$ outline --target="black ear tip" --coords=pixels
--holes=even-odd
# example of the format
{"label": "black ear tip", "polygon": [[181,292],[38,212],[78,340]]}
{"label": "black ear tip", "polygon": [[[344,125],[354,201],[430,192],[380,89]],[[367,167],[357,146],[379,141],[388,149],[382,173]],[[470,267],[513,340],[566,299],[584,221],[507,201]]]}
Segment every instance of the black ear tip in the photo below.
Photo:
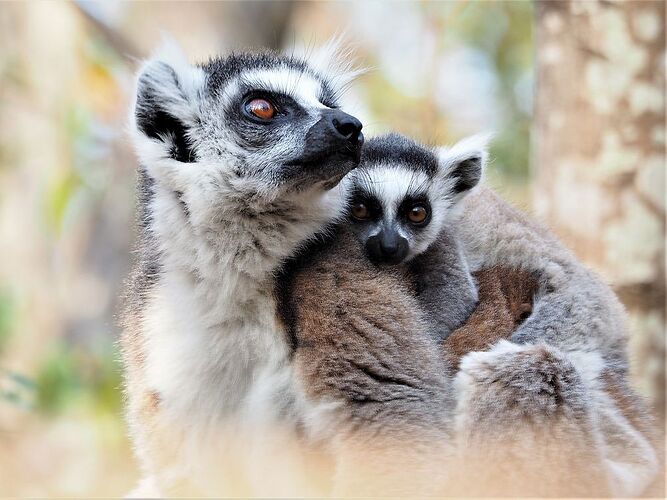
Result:
{"label": "black ear tip", "polygon": [[166,149],[165,154],[176,160],[184,162],[194,162],[195,156],[191,142],[188,137],[188,129],[185,122],[178,118],[176,110],[170,110],[170,103],[180,100],[185,102],[186,98],[181,91],[175,71],[168,64],[161,62],[152,62],[142,73],[138,78],[135,111],[135,117],[137,129],[148,137],[165,143]]}
{"label": "black ear tip", "polygon": [[476,186],[481,179],[482,171],[482,166],[483,160],[482,155],[473,155],[459,162],[451,175],[457,180],[453,188],[456,193],[461,193],[469,190]]}

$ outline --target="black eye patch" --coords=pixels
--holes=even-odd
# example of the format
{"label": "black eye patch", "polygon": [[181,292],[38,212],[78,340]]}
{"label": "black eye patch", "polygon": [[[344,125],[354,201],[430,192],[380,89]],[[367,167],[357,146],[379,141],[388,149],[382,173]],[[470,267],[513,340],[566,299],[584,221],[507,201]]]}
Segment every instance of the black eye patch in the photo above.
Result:
{"label": "black eye patch", "polygon": [[[239,93],[235,99],[231,100],[222,112],[229,128],[235,132],[240,146],[249,150],[266,148],[279,141],[292,125],[296,125],[308,118],[308,114],[304,108],[297,103],[295,99],[286,94],[259,89],[246,85]],[[263,99],[269,101],[276,111],[275,116],[269,120],[262,120],[247,113],[247,103],[253,99]]]}

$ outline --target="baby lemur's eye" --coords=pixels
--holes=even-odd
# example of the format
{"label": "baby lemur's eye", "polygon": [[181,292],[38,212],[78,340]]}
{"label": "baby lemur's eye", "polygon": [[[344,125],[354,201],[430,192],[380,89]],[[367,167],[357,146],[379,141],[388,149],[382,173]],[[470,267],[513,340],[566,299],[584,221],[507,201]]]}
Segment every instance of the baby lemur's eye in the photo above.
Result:
{"label": "baby lemur's eye", "polygon": [[370,216],[370,212],[368,208],[365,204],[361,203],[355,203],[351,208],[351,213],[354,218],[360,220],[367,220]]}
{"label": "baby lemur's eye", "polygon": [[247,112],[261,119],[266,120],[270,120],[275,116],[276,112],[275,106],[266,99],[258,98],[253,98],[246,103],[245,108]]}
{"label": "baby lemur's eye", "polygon": [[417,224],[423,223],[426,219],[428,215],[428,211],[424,206],[420,205],[414,205],[410,207],[407,213],[407,216],[410,222]]}

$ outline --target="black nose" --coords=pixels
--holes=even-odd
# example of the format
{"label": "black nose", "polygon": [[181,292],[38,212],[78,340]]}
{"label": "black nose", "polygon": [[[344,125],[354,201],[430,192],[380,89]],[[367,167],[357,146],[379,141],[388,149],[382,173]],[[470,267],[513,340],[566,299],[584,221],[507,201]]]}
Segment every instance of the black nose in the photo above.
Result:
{"label": "black nose", "polygon": [[409,244],[407,239],[402,236],[394,229],[383,229],[379,234],[369,237],[366,243],[366,248],[367,254],[371,260],[377,263],[392,264],[397,264],[402,262],[407,256],[409,249]]}
{"label": "black nose", "polygon": [[353,144],[358,143],[361,136],[362,125],[360,121],[354,117],[339,110],[334,110],[330,115],[331,123],[336,131],[341,137]]}
{"label": "black nose", "polygon": [[385,255],[389,256],[393,256],[397,253],[399,245],[399,236],[397,232],[393,231],[382,231],[380,237],[380,246],[381,250]]}

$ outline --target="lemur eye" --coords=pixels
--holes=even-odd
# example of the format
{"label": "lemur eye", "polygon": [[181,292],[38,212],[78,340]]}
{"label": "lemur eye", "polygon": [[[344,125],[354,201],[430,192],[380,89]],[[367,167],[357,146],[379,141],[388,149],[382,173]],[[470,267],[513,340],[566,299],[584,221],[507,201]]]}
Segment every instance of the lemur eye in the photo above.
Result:
{"label": "lemur eye", "polygon": [[367,220],[370,216],[370,212],[366,205],[362,203],[356,203],[351,207],[351,211],[352,215],[355,219],[362,220]]}
{"label": "lemur eye", "polygon": [[420,205],[413,205],[409,210],[407,216],[409,220],[413,223],[418,224],[423,223],[426,219],[428,215],[428,211],[424,206]]}
{"label": "lemur eye", "polygon": [[269,120],[273,118],[276,114],[276,110],[272,103],[264,99],[260,98],[254,98],[246,103],[246,111],[259,118],[265,120]]}

